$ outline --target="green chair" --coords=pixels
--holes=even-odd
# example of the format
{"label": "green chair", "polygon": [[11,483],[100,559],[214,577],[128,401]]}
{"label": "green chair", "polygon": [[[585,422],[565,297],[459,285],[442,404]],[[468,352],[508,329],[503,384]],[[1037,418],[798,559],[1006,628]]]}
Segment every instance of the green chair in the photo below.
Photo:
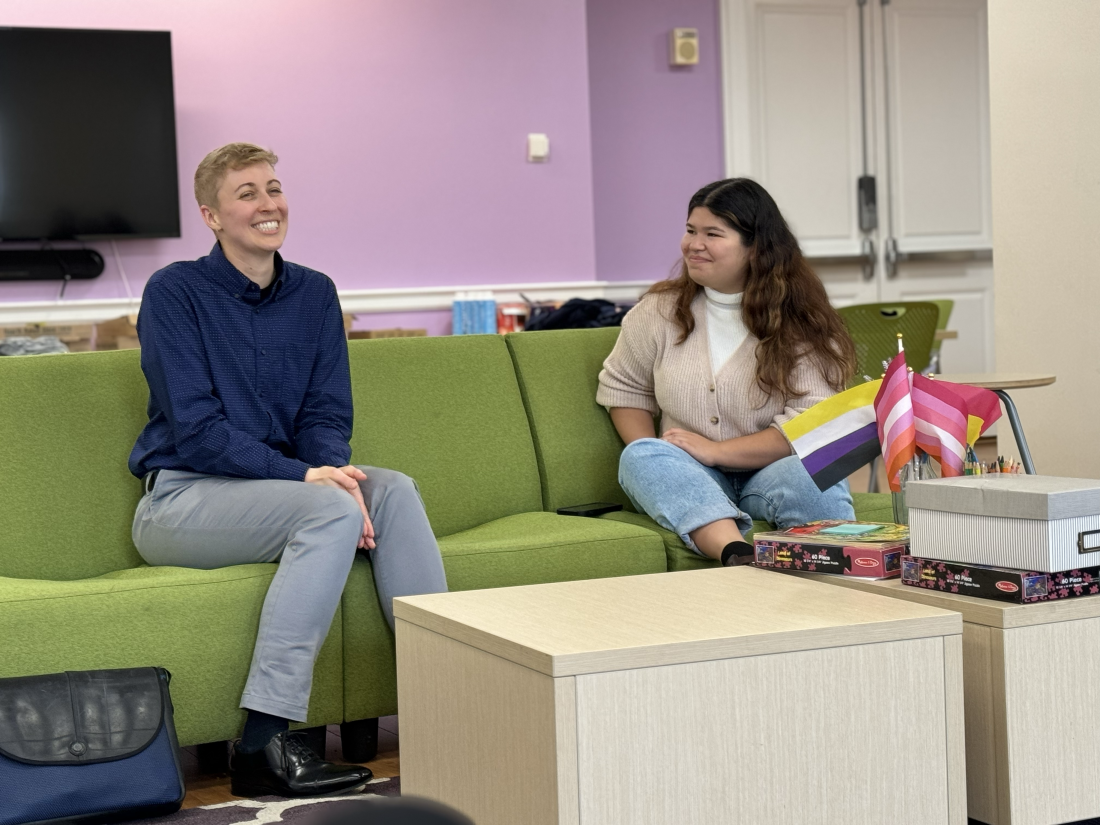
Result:
{"label": "green chair", "polygon": [[[898,333],[902,333],[907,365],[917,372],[925,370],[929,364],[941,311],[936,302],[902,302],[854,305],[837,309],[847,326],[856,348],[857,366],[851,384],[861,383],[867,377],[874,379],[884,372],[883,362],[891,361],[898,353]],[[878,459],[872,460],[868,493],[877,492],[877,475]]]}
{"label": "green chair", "polygon": [[898,352],[898,333],[902,333],[907,365],[919,373],[928,366],[934,343],[935,333],[940,316],[940,308],[935,302],[901,302],[855,305],[838,309],[856,346],[857,366],[854,382],[862,381],[865,375],[875,379],[883,373],[883,362],[892,360]]}
{"label": "green chair", "polygon": [[[933,299],[931,302],[936,304],[939,308],[939,315],[936,329],[936,333],[946,329],[953,309],[954,301],[951,299]],[[933,347],[930,358],[929,371],[937,374],[941,372],[940,352],[942,344],[942,341],[934,339]]]}

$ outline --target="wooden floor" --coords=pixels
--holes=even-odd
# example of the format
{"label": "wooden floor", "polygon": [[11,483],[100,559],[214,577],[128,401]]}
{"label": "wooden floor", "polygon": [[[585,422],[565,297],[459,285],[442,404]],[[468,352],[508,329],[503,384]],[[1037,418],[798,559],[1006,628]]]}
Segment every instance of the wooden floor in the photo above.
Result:
{"label": "wooden floor", "polygon": [[[234,799],[229,790],[230,784],[228,775],[201,774],[194,748],[184,748],[183,763],[188,792],[183,807],[187,808],[230,801]],[[398,733],[398,721],[396,716],[381,718],[379,728],[379,752],[375,760],[365,764],[372,769],[376,777],[385,778],[399,775]],[[328,730],[326,759],[342,764],[339,726],[331,726]],[[997,443],[995,438],[981,438],[975,448],[980,460],[991,461],[997,457]],[[869,469],[865,467],[851,476],[849,480],[853,491],[864,492],[868,490]],[[878,479],[880,492],[888,490],[880,460]]]}
{"label": "wooden floor", "polygon": [[[230,779],[226,774],[213,775],[201,773],[194,748],[183,748],[182,760],[187,792],[182,808],[188,808],[227,802],[236,799],[230,792]],[[387,778],[399,775],[398,738],[397,716],[381,718],[379,724],[379,747],[377,757],[366,765],[372,769],[376,778]],[[329,726],[328,731],[326,758],[333,762],[342,763],[339,726]]]}

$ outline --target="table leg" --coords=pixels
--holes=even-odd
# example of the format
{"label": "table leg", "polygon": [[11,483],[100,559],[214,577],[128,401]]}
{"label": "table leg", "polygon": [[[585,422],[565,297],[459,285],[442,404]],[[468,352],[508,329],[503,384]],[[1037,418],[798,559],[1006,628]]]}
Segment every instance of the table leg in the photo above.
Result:
{"label": "table leg", "polygon": [[1021,461],[1027,474],[1036,474],[1031,456],[1016,408],[1006,390],[997,389],[993,390],[1000,398],[1004,405],[1017,444],[1021,454]]}

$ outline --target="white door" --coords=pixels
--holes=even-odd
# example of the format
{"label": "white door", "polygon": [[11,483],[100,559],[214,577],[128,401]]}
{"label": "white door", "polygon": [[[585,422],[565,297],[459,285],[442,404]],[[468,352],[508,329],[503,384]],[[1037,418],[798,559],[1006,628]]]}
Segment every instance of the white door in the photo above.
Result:
{"label": "white door", "polygon": [[[949,297],[956,302],[949,327],[960,336],[943,344],[942,369],[952,372],[979,372],[993,369],[993,323],[987,49],[985,0],[722,0],[728,175],[755,177],[773,194],[836,305]],[[865,216],[862,230],[857,185],[861,176],[874,177],[877,196],[877,227]]]}

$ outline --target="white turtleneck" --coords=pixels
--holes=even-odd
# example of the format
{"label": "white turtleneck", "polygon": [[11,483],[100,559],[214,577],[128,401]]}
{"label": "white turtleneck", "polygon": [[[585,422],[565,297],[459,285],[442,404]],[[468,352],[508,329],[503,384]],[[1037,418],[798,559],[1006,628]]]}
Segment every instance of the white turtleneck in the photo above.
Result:
{"label": "white turtleneck", "polygon": [[742,293],[729,294],[718,292],[708,287],[704,287],[706,298],[706,314],[709,346],[713,373],[717,374],[720,369],[749,334],[742,317]]}

